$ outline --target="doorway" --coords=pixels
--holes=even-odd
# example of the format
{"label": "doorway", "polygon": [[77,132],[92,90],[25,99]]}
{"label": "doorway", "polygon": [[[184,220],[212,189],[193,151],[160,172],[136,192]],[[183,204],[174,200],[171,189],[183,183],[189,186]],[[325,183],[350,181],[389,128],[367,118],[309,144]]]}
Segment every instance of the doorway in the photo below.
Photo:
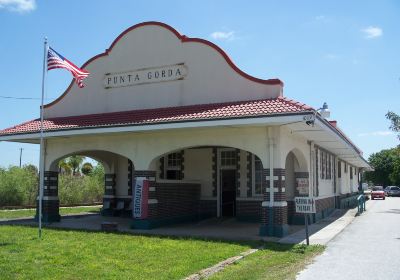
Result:
{"label": "doorway", "polygon": [[220,183],[221,189],[221,209],[222,217],[234,217],[236,212],[236,170],[232,169],[220,170],[221,185]]}

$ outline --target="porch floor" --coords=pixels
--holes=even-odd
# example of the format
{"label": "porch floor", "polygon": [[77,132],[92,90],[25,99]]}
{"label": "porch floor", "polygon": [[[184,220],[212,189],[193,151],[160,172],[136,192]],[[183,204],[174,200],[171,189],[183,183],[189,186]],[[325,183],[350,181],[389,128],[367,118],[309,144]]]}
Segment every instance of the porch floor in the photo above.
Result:
{"label": "porch floor", "polygon": [[[280,238],[270,237],[263,237],[259,235],[259,223],[250,223],[240,222],[233,218],[213,218],[193,223],[184,223],[147,230],[137,229],[131,229],[130,226],[131,219],[129,218],[101,216],[97,214],[91,215],[84,215],[66,216],[62,217],[60,222],[47,224],[46,227],[53,228],[88,230],[100,231],[102,222],[114,222],[118,223],[118,231],[123,232],[141,235],[152,235],[169,236],[188,237],[205,238],[227,240],[255,240],[276,241]],[[8,221],[8,224],[12,224],[37,225],[37,223],[31,220]],[[291,226],[290,234],[294,230]]]}

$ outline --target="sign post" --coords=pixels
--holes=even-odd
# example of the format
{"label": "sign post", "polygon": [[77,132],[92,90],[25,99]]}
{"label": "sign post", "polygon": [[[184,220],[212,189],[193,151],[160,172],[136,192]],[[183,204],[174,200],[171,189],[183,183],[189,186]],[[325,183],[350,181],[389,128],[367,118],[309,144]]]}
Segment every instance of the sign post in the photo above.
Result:
{"label": "sign post", "polygon": [[304,213],[305,223],[306,239],[306,244],[309,245],[309,239],[308,224],[308,214],[306,213]]}
{"label": "sign post", "polygon": [[308,214],[311,213],[316,213],[315,201],[313,197],[295,197],[295,201],[296,213],[304,213],[305,224],[306,240],[306,244],[309,245],[309,239],[308,220]]}

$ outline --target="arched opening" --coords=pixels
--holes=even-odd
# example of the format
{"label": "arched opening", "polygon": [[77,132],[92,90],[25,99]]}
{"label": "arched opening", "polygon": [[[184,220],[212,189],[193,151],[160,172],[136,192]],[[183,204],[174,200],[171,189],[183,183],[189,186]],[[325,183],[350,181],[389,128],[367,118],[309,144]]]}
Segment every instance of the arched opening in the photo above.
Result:
{"label": "arched opening", "polygon": [[293,200],[296,195],[296,183],[295,172],[300,170],[298,169],[300,169],[298,160],[297,159],[293,152],[289,152],[289,153],[286,158],[285,165],[286,174],[285,179],[286,189],[285,187],[286,192],[286,196],[287,200]]}
{"label": "arched opening", "polygon": [[58,202],[54,202],[53,208],[65,205],[82,205],[97,204],[101,206],[101,213],[104,215],[122,215],[131,216],[132,204],[132,191],[133,163],[127,157],[107,151],[94,150],[92,151],[78,151],[59,156],[48,162],[47,175],[45,173],[45,187],[47,178],[47,184],[52,186],[51,196]]}
{"label": "arched opening", "polygon": [[287,154],[285,164],[285,192],[288,205],[288,224],[303,224],[302,217],[296,215],[295,211],[294,198],[298,196],[309,196],[309,174],[306,160],[302,152],[297,149],[293,149]]}
{"label": "arched opening", "polygon": [[[233,147],[219,146],[204,146],[187,147],[177,150],[173,150],[158,156],[151,161],[149,169],[156,171],[156,190],[164,189],[167,194],[165,204],[169,206],[168,211],[176,206],[185,213],[192,213],[197,220],[216,217],[225,219],[234,218],[238,220],[259,223],[261,219],[261,208],[263,197],[263,190],[265,186],[265,180],[263,174],[263,165],[260,157],[251,152]],[[158,207],[164,209],[162,199],[158,199]],[[171,211],[168,215],[177,215]]]}

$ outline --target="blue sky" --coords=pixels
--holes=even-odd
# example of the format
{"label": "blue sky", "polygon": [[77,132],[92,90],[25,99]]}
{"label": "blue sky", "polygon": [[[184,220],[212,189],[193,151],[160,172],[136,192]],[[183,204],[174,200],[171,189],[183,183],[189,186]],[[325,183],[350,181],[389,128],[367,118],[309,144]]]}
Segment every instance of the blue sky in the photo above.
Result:
{"label": "blue sky", "polygon": [[[398,145],[399,141],[389,129],[389,122],[384,116],[389,109],[400,114],[400,1],[392,1],[182,1],[56,1],[0,0],[0,96],[40,98],[43,54],[43,37],[47,36],[52,47],[77,65],[81,65],[95,55],[104,51],[119,34],[127,28],[140,22],[153,20],[167,23],[187,36],[207,39],[215,43],[225,50],[239,68],[253,76],[266,79],[277,77],[285,82],[284,95],[318,108],[326,101],[329,105],[332,117],[356,145],[362,149],[366,158],[373,152]],[[39,117],[39,100],[16,100],[0,98],[0,129]],[[23,148],[23,164],[30,163],[37,164],[39,147],[34,145],[0,142],[0,166],[18,165],[19,161],[19,148]],[[62,70],[49,72],[47,97],[49,101],[62,94],[71,81],[70,73]]]}

